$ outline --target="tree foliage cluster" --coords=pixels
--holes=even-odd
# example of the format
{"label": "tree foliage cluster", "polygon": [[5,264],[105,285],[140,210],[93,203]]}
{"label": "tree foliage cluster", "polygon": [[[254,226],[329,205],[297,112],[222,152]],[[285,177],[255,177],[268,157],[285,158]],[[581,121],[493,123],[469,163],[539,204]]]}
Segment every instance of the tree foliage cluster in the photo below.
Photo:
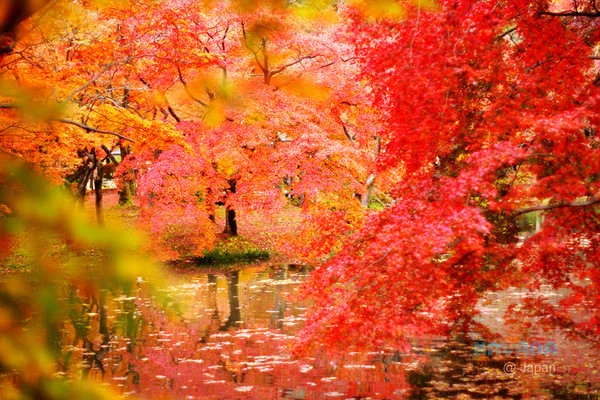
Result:
{"label": "tree foliage cluster", "polygon": [[[370,343],[402,345],[408,334],[486,331],[477,323],[478,303],[488,292],[513,286],[531,288],[530,296],[511,307],[514,321],[520,316],[536,316],[537,322],[565,328],[570,335],[598,339],[599,236],[599,156],[598,13],[595,2],[497,1],[440,1],[433,8],[420,4],[405,6],[406,19],[370,19],[354,9],[349,11],[350,27],[363,77],[372,83],[375,106],[385,115],[384,146],[379,167],[405,165],[406,174],[396,189],[394,202],[377,214],[370,215],[361,230],[349,240],[349,244],[314,274],[309,292],[317,298],[304,338],[305,344],[334,343],[341,338]],[[534,233],[524,239],[518,225],[522,215],[539,212],[543,220]],[[534,294],[544,284],[556,290],[566,289],[569,295],[555,303]]]}
{"label": "tree foliage cluster", "polygon": [[[380,124],[366,83],[358,77],[351,42],[339,30],[343,24],[331,4],[318,5],[322,13],[316,18],[313,5],[267,2],[256,5],[178,1],[111,3],[101,6],[86,2],[54,2],[42,16],[26,20],[15,48],[3,57],[4,114],[2,151],[26,160],[58,180],[65,177],[84,196],[87,183],[115,169],[123,203],[131,203],[127,194],[136,190],[135,179],[144,199],[144,214],[166,259],[181,256],[169,244],[174,240],[190,240],[187,256],[211,248],[214,238],[215,205],[226,205],[226,233],[237,234],[236,211],[275,210],[287,203],[286,196],[303,204],[307,210],[325,201],[328,208],[359,215],[358,197],[367,205],[374,186]],[[391,179],[383,175],[379,180],[384,188]]]}

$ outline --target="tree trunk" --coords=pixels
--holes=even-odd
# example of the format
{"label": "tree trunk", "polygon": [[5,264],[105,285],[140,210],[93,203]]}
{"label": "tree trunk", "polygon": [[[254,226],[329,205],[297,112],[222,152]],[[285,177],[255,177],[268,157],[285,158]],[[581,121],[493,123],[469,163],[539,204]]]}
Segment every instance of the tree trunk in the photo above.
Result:
{"label": "tree trunk", "polygon": [[371,200],[373,189],[374,184],[376,175],[375,174],[371,174],[367,179],[366,183],[367,189],[367,193],[363,196],[361,200],[361,204],[363,208],[368,208]]}
{"label": "tree trunk", "polygon": [[212,191],[209,186],[206,192],[205,200],[204,200],[206,205],[209,216],[210,221],[214,223],[215,223],[215,206]]}
{"label": "tree trunk", "polygon": [[133,197],[137,191],[136,182],[132,180],[123,180],[123,188],[118,192],[119,196],[119,202],[118,202],[120,206],[133,206]]}
{"label": "tree trunk", "polygon": [[77,186],[77,191],[76,196],[77,202],[83,210],[85,203],[85,198],[87,191],[87,186],[90,179],[92,175],[94,169],[93,165],[84,165],[84,171],[80,180]]}
{"label": "tree trunk", "polygon": [[237,223],[236,218],[236,213],[234,209],[229,206],[226,206],[225,211],[225,217],[226,223],[225,228],[223,233],[226,234],[234,236],[238,235]]}
{"label": "tree trunk", "polygon": [[[236,212],[232,206],[226,204],[225,209],[225,228],[223,232],[225,234],[236,236],[238,235],[237,223],[236,218]],[[235,177],[228,180],[229,186],[228,193],[236,193],[236,181]]]}
{"label": "tree trunk", "polygon": [[98,160],[97,172],[96,177],[94,180],[95,198],[96,213],[97,221],[100,226],[104,226],[103,205],[103,196],[102,187],[104,171],[104,167],[102,166],[101,161]]}
{"label": "tree trunk", "polygon": [[[122,184],[123,185],[122,189],[118,192],[119,196],[119,200],[118,204],[121,206],[133,206],[133,198],[137,191],[137,187],[135,177],[129,178],[124,177]],[[131,153],[131,146],[124,146],[121,144],[120,146],[121,160],[118,165]],[[135,171],[130,171],[131,175],[135,175]]]}
{"label": "tree trunk", "polygon": [[[363,208],[368,208],[372,197],[376,175],[377,174],[373,173],[368,176],[366,183],[367,193],[361,198],[361,204]],[[381,136],[378,135],[375,137],[376,141],[373,157],[374,162],[376,162],[378,157],[380,153],[381,145]]]}

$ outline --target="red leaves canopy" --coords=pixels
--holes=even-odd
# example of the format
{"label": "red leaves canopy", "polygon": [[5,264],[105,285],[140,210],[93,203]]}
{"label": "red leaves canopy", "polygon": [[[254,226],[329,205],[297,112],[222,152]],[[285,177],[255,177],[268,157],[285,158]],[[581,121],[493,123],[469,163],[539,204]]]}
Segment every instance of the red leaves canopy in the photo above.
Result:
{"label": "red leaves canopy", "polygon": [[[475,305],[486,291],[522,284],[534,289],[545,283],[571,289],[571,293],[558,307],[538,299],[527,303],[547,320],[597,337],[600,295],[598,210],[600,178],[598,130],[599,95],[595,55],[599,34],[597,18],[581,16],[559,16],[548,1],[442,1],[435,10],[407,4],[407,19],[370,21],[356,9],[346,10],[352,21],[349,34],[354,38],[363,74],[374,88],[375,102],[387,115],[386,140],[380,169],[404,165],[408,171],[393,204],[370,218],[348,246],[315,273],[308,288],[317,301],[303,335],[304,344],[333,343],[340,338],[364,346],[399,345],[414,332],[449,333],[477,328]],[[544,218],[543,228],[521,243],[517,235],[522,214],[540,210]],[[574,321],[569,311],[583,298],[590,310],[585,318]]]}

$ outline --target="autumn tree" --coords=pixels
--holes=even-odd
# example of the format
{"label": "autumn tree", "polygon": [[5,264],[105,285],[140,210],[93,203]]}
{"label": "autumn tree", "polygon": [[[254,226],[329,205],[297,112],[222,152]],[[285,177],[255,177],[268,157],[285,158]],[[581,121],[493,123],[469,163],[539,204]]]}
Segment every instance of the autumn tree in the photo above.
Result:
{"label": "autumn tree", "polygon": [[[345,8],[363,77],[370,81],[375,95],[374,105],[384,112],[387,121],[379,170],[402,165],[406,173],[391,205],[368,218],[362,230],[349,239],[344,249],[315,271],[307,288],[316,301],[303,334],[303,344],[349,342],[367,346],[402,345],[410,335],[427,332],[448,334],[484,330],[476,321],[478,301],[489,291],[519,284],[534,290],[547,283],[556,290],[567,288],[570,294],[556,305],[534,295],[516,308],[556,325],[568,328],[571,334],[598,337],[598,251],[599,229],[598,98],[598,13],[594,2],[562,2],[530,1],[496,2],[441,1],[434,4],[395,2],[397,14],[375,13],[367,4]],[[525,239],[519,236],[519,217],[540,212],[544,219],[540,230]],[[586,318],[574,320],[568,311],[586,303]]]}
{"label": "autumn tree", "polygon": [[360,115],[369,106],[362,82],[345,78],[356,74],[356,67],[350,63],[352,52],[330,24],[301,18],[286,6],[266,3],[251,11],[216,1],[212,10],[197,2],[171,0],[158,3],[136,3],[134,7],[110,13],[120,19],[119,30],[123,42],[127,43],[127,57],[135,60],[135,73],[139,80],[156,92],[155,100],[165,117],[176,116],[177,128],[185,137],[191,150],[188,154],[183,146],[173,147],[157,156],[142,179],[142,192],[148,201],[148,216],[157,232],[168,233],[182,220],[196,227],[198,251],[211,244],[200,227],[208,227],[214,219],[215,205],[224,204],[226,213],[225,234],[237,234],[236,211],[274,210],[287,203],[282,186],[292,196],[305,199],[307,205],[323,200],[340,208],[355,207],[359,203],[354,196],[363,194],[375,146],[376,119]]}
{"label": "autumn tree", "polygon": [[[128,157],[132,150],[155,149],[178,140],[180,136],[169,123],[148,117],[146,99],[152,91],[140,82],[131,83],[132,60],[122,55],[122,44],[114,40],[118,35],[118,26],[113,19],[102,25],[97,24],[98,9],[95,3],[56,2],[21,24],[22,33],[11,50],[3,56],[0,71],[2,75],[2,133],[0,137],[0,147],[5,153],[33,164],[53,178],[57,182],[63,179],[76,185],[77,196],[82,199],[90,182],[95,190],[98,221],[102,223],[102,184],[104,172],[110,164],[127,173]],[[125,183],[121,191],[122,203],[130,201],[126,195],[131,192],[131,180],[124,179]]]}

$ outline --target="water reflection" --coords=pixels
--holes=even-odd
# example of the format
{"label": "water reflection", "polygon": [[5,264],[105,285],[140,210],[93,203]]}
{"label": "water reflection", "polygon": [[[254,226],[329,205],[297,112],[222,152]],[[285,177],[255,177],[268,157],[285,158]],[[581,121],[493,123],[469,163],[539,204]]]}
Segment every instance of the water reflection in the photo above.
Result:
{"label": "water reflection", "polygon": [[[299,359],[290,354],[290,345],[304,322],[302,316],[308,305],[293,300],[298,286],[306,277],[306,272],[293,267],[260,265],[241,268],[230,268],[187,271],[174,271],[169,292],[178,309],[165,309],[140,286],[134,295],[110,301],[101,296],[79,312],[87,317],[86,328],[74,334],[72,343],[82,343],[79,358],[92,378],[110,382],[124,392],[151,398],[202,399],[349,399],[504,398],[544,397],[549,398],[573,398],[581,394],[598,393],[600,378],[597,368],[599,358],[594,347],[571,342],[559,335],[552,336],[559,349],[558,356],[550,358],[534,357],[474,356],[472,344],[436,339],[415,339],[412,353],[364,353],[348,351],[332,360],[327,355],[318,353]],[[495,295],[483,310],[482,321],[492,328],[503,329],[499,317],[505,306],[502,296]],[[508,374],[502,369],[508,361],[518,366],[553,362],[557,366],[555,374],[520,373]]]}
{"label": "water reflection", "polygon": [[235,324],[241,321],[241,316],[238,290],[239,286],[239,272],[238,270],[230,272],[226,274],[227,284],[227,289],[229,304],[229,316],[227,320],[220,328],[221,331],[226,331],[235,326]]}

